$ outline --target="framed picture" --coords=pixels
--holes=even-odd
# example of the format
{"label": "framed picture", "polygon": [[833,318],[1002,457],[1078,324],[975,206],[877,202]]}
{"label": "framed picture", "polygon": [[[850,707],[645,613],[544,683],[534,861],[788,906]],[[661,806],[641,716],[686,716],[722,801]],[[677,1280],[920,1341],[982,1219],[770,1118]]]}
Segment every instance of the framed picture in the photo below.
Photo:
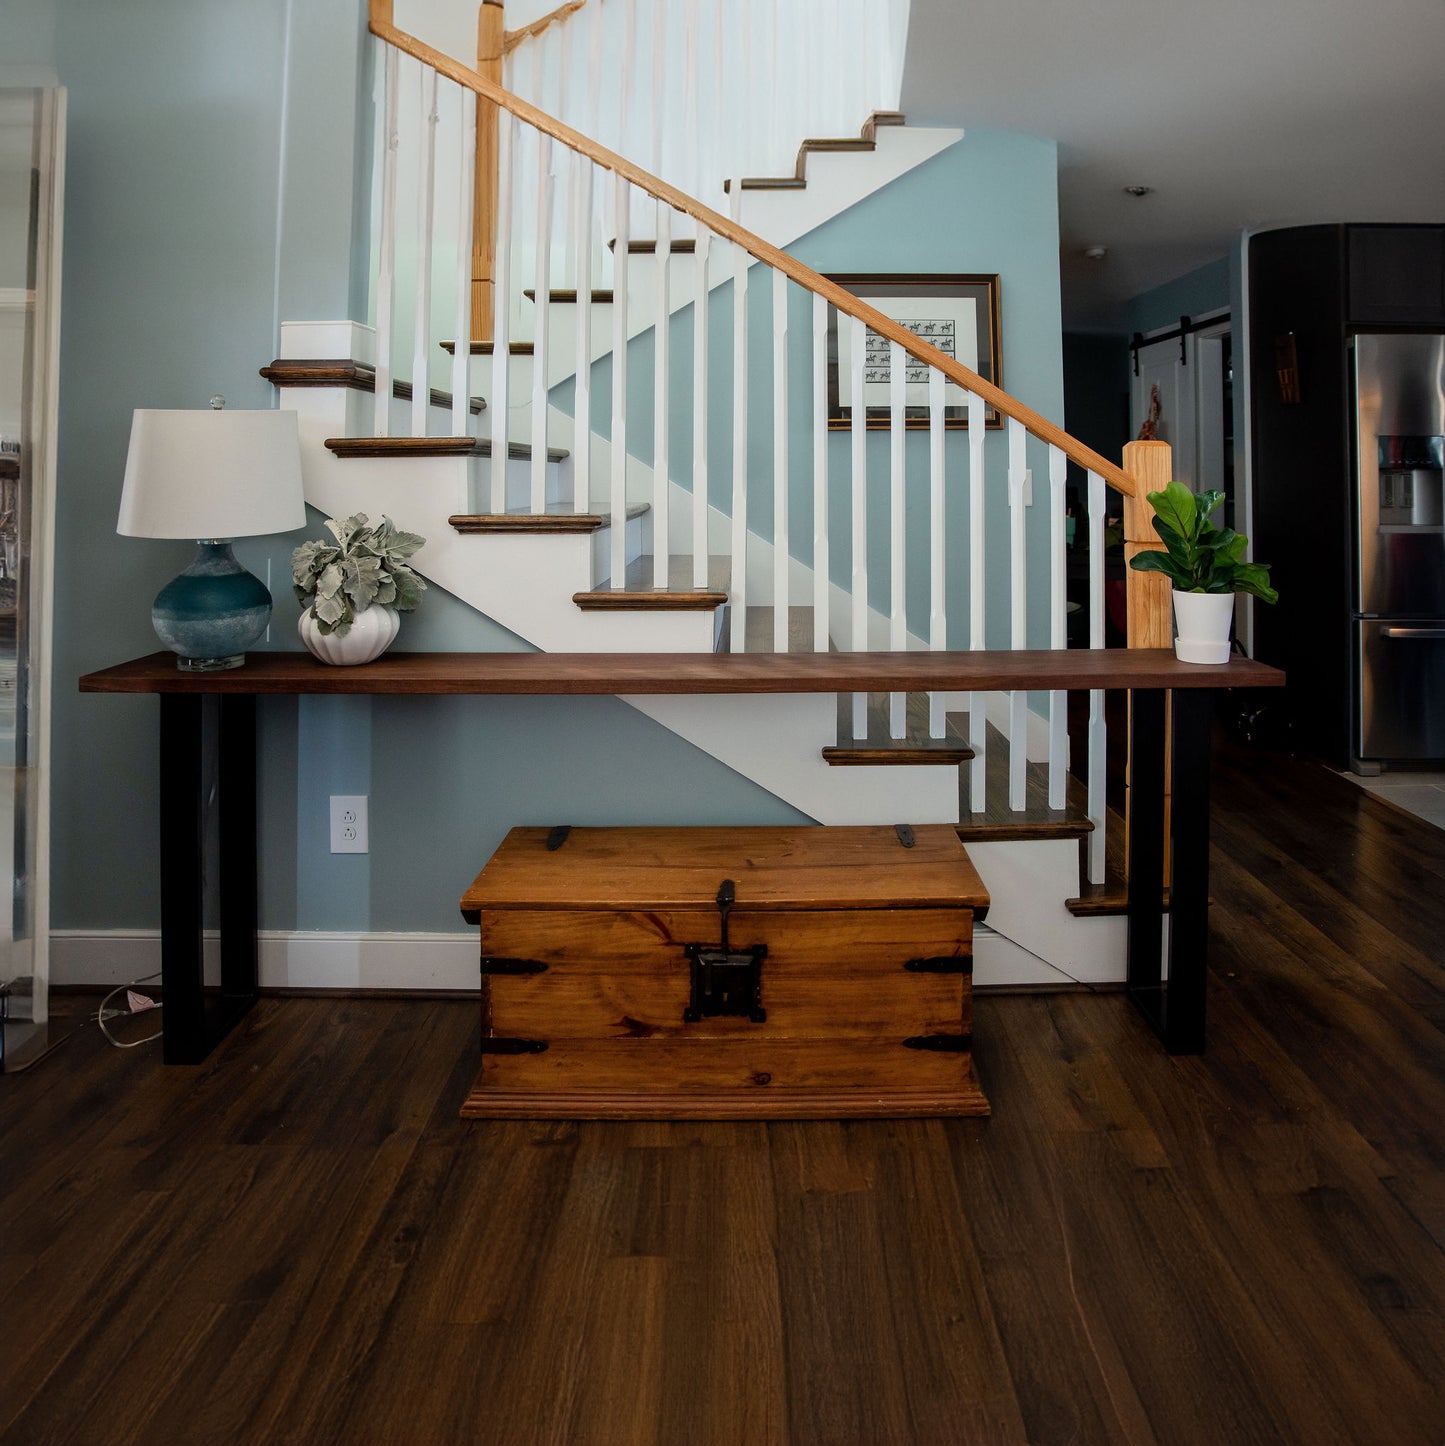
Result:
{"label": "framed picture", "polygon": [[[832,280],[996,386],[1002,386],[998,309],[998,275],[834,274]],[[838,431],[852,426],[852,321],[830,307],[828,338],[828,389],[829,427]],[[864,366],[864,403],[868,429],[890,427],[890,343],[869,329],[866,334]],[[908,358],[904,425],[912,430],[929,426],[927,366]],[[967,415],[963,391],[952,383],[945,384],[945,426],[950,429],[966,429]],[[984,414],[987,428],[1003,425],[997,410],[989,406]]]}

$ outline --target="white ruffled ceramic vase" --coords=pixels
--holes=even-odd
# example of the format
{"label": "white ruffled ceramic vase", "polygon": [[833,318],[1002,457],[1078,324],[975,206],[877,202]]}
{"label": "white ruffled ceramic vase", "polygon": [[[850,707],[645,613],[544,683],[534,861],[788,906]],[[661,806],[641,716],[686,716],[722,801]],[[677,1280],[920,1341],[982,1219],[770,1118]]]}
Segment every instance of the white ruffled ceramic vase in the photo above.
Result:
{"label": "white ruffled ceramic vase", "polygon": [[391,645],[399,630],[400,616],[396,609],[388,605],[373,604],[356,615],[346,633],[322,634],[310,608],[306,608],[300,616],[298,628],[302,641],[313,656],[325,663],[344,666],[364,664],[376,659]]}

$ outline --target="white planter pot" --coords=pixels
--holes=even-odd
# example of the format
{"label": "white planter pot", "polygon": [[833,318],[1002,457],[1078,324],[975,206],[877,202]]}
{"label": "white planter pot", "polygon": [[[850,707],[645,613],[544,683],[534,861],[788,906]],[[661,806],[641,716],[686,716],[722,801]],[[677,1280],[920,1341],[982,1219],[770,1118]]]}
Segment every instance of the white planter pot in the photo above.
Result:
{"label": "white planter pot", "polygon": [[356,665],[369,662],[380,656],[397,636],[400,619],[397,610],[391,606],[374,604],[358,614],[345,634],[322,634],[308,607],[301,615],[297,627],[305,647],[321,662],[338,665]]}
{"label": "white planter pot", "polygon": [[1230,654],[1229,632],[1233,617],[1235,597],[1233,593],[1215,594],[1176,591],[1173,595],[1176,628],[1175,651],[1179,661],[1204,664],[1222,664],[1228,661]]}

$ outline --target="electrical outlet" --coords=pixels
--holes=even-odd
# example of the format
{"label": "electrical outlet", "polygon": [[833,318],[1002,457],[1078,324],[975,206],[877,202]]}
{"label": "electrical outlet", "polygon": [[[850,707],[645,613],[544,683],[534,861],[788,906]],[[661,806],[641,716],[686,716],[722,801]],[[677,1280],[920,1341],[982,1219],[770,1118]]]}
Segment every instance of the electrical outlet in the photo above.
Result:
{"label": "electrical outlet", "polygon": [[368,797],[364,796],[332,795],[330,799],[330,851],[334,854],[365,854],[369,852],[368,822]]}

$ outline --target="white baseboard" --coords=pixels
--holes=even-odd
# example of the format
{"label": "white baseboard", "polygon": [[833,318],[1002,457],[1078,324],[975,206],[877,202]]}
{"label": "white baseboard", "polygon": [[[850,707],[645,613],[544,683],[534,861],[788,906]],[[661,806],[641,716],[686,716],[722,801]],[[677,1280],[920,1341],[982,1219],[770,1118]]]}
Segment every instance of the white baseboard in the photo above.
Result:
{"label": "white baseboard", "polygon": [[[259,937],[260,987],[350,990],[477,990],[479,946],[477,933],[350,933],[263,931]],[[56,985],[119,985],[160,971],[160,937],[158,931],[53,931],[51,936],[52,958],[51,982]],[[219,983],[219,942],[215,931],[206,931],[206,982]]]}
{"label": "white baseboard", "polygon": [[[267,932],[260,935],[260,980],[262,988],[423,991],[474,991],[478,986],[479,945],[476,933],[395,933]],[[51,933],[51,983],[58,986],[115,986],[144,978],[160,970],[159,931],[58,931]],[[1054,986],[1068,989],[1074,981],[1027,950],[984,927],[975,932],[975,983],[981,987]],[[218,939],[212,930],[206,934],[206,981],[219,984]],[[1089,977],[1088,983],[1108,982],[1101,977]]]}

